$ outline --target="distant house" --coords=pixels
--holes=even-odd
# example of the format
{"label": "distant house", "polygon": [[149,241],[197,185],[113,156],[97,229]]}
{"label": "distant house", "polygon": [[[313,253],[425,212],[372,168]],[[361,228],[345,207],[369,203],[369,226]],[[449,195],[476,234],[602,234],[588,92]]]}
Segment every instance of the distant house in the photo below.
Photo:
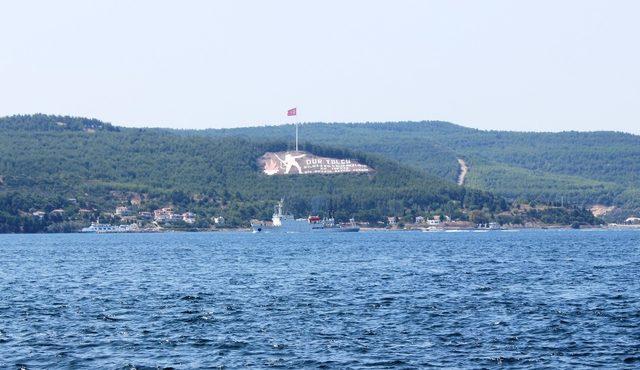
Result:
{"label": "distant house", "polygon": [[439,226],[441,222],[441,219],[439,215],[436,215],[432,218],[427,220],[427,224],[430,226]]}
{"label": "distant house", "polygon": [[50,214],[55,215],[53,214],[61,215],[65,213],[64,209],[55,209],[51,211]]}
{"label": "distant house", "polygon": [[37,217],[41,219],[46,215],[46,212],[40,211],[37,211],[32,213],[32,215],[35,217]]}
{"label": "distant house", "polygon": [[115,214],[118,216],[127,216],[131,215],[131,211],[128,207],[124,206],[118,206],[117,208],[116,206]]}
{"label": "distant house", "polygon": [[150,212],[145,212],[143,211],[138,213],[139,218],[143,219],[144,220],[151,220],[154,218],[154,214]]}
{"label": "distant house", "polygon": [[393,216],[389,217],[387,217],[388,221],[388,223],[390,226],[394,226],[396,225],[398,220],[397,217]]}
{"label": "distant house", "polygon": [[422,216],[417,216],[415,219],[415,223],[417,224],[421,224],[425,222],[425,218]]}
{"label": "distant house", "polygon": [[120,221],[124,223],[133,223],[137,222],[137,218],[134,214],[133,216],[123,216]]}
{"label": "distant house", "polygon": [[214,222],[215,225],[222,226],[225,224],[225,220],[224,217],[220,216],[219,217],[215,217],[213,218]]}
{"label": "distant house", "polygon": [[627,224],[640,224],[640,218],[638,217],[630,217],[625,220],[626,225]]}
{"label": "distant house", "polygon": [[186,223],[191,224],[195,223],[196,219],[196,215],[194,213],[190,212],[186,212],[182,214],[182,220]]}
{"label": "distant house", "polygon": [[164,222],[171,221],[172,218],[174,214],[172,208],[168,207],[166,208],[158,209],[154,211],[154,220],[160,222]]}
{"label": "distant house", "polygon": [[[173,209],[169,207],[165,207],[167,208],[158,209],[154,211],[154,215],[153,217],[156,222],[167,223],[174,222],[178,222],[185,221],[184,214],[174,213]],[[186,212],[189,213],[191,212]],[[195,215],[194,216],[195,219]]]}

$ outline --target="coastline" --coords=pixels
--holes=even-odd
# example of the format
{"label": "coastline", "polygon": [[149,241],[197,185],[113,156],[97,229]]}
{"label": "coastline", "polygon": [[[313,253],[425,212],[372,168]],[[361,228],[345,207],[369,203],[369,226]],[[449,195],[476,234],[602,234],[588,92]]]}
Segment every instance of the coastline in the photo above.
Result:
{"label": "coastline", "polygon": [[[448,227],[432,229],[421,227],[394,228],[384,227],[360,227],[360,232],[367,233],[390,232],[414,232],[437,233],[474,232],[478,233],[491,232],[511,232],[524,231],[547,230],[562,230],[605,231],[640,231],[640,225],[630,225],[611,224],[602,226],[594,225],[590,225],[581,227],[576,229],[568,225],[541,225],[517,227],[502,227],[493,229],[483,228],[464,228]],[[252,228],[242,227],[225,227],[227,228],[187,229],[166,229],[142,230],[122,232],[98,232],[84,233],[79,231],[71,232],[53,232],[31,233],[4,233],[7,235],[24,235],[31,234],[33,235],[44,234],[144,234],[181,233],[253,233]]]}

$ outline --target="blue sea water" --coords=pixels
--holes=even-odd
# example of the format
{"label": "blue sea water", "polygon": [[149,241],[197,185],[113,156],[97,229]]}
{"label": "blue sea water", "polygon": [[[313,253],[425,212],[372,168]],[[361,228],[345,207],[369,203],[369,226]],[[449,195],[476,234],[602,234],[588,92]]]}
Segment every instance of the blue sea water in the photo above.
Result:
{"label": "blue sea water", "polygon": [[390,368],[487,368],[501,366],[512,368],[640,368],[640,231],[538,231],[481,233],[378,232],[334,234],[187,233],[99,235],[0,235],[0,368],[99,368],[114,369],[177,368]]}

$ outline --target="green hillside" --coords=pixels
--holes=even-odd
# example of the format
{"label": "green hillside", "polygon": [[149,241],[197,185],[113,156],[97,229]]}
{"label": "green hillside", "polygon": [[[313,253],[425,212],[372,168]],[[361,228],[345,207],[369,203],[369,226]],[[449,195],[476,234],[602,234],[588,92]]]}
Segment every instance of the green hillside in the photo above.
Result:
{"label": "green hillside", "polygon": [[535,202],[585,205],[602,204],[606,205],[615,204],[629,206],[633,203],[622,198],[628,187],[624,185],[580,177],[524,168],[475,157],[475,159],[466,161],[470,169],[465,181],[465,186],[481,189],[490,189],[510,199],[522,199]]}
{"label": "green hillside", "polygon": [[[521,198],[532,201],[552,202],[566,202],[577,205],[611,204],[630,209],[640,208],[640,199],[634,196],[640,187],[640,136],[614,132],[587,132],[531,133],[476,130],[444,122],[399,122],[359,124],[327,123],[301,124],[300,131],[302,139],[315,143],[330,143],[351,148],[380,154],[453,182],[459,174],[458,158],[462,158],[469,164],[470,170],[466,179],[466,185],[503,195],[511,199]],[[292,141],[294,131],[292,125],[232,129],[177,131],[180,135],[220,136],[239,136],[261,140],[279,139]]]}
{"label": "green hillside", "polygon": [[[332,141],[332,147],[306,144],[302,148],[318,155],[342,158],[354,158],[377,169],[374,175],[349,175],[267,176],[261,173],[255,160],[265,152],[284,150],[289,144],[280,140],[253,141],[240,137],[213,137],[181,136],[163,130],[119,128],[99,121],[80,118],[37,115],[0,118],[0,231],[39,231],[55,222],[87,222],[121,204],[128,204],[134,197],[142,200],[137,210],[147,211],[166,206],[197,213],[204,227],[213,216],[224,216],[231,225],[246,225],[251,218],[268,218],[276,201],[286,195],[289,207],[297,216],[316,212],[323,216],[331,213],[340,221],[351,217],[372,222],[381,221],[393,215],[409,219],[415,215],[441,212],[464,219],[466,211],[481,210],[489,215],[508,209],[504,200],[485,192],[460,187],[419,170],[404,166],[380,156],[336,148],[340,143]],[[34,220],[31,216],[34,211],[44,211],[47,215],[43,220]],[[65,214],[57,219],[49,214],[55,209],[63,209]]]}
{"label": "green hillside", "polygon": [[[444,122],[431,122],[427,125],[421,124],[419,128],[404,124],[337,124],[311,123],[300,125],[299,133],[302,141],[322,144],[326,143],[359,151],[375,153],[397,160],[403,164],[427,170],[428,173],[453,182],[457,178],[459,170],[456,152],[443,143],[433,140],[429,135],[436,132],[446,135],[456,135],[467,129]],[[295,136],[293,125],[280,125],[229,129],[189,130],[169,130],[180,135],[189,135],[219,137],[243,137],[254,140],[283,140],[288,143],[293,144]]]}

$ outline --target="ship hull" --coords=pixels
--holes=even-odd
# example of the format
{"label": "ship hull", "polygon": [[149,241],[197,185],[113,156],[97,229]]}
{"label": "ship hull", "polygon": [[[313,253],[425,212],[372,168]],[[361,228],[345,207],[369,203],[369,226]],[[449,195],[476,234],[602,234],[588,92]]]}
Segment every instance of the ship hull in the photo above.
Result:
{"label": "ship hull", "polygon": [[299,218],[297,219],[292,215],[283,213],[283,199],[278,204],[272,218],[272,222],[253,220],[251,223],[252,231],[255,233],[267,232],[292,233],[325,232],[356,232],[360,229],[353,223],[347,226],[336,225],[333,218],[328,218],[322,219],[318,216],[310,216],[306,219]]}
{"label": "ship hull", "polygon": [[345,227],[339,226],[327,227],[316,225],[306,223],[299,225],[293,225],[289,224],[278,226],[259,224],[252,224],[252,231],[255,233],[288,233],[331,232],[360,232],[360,227]]}

